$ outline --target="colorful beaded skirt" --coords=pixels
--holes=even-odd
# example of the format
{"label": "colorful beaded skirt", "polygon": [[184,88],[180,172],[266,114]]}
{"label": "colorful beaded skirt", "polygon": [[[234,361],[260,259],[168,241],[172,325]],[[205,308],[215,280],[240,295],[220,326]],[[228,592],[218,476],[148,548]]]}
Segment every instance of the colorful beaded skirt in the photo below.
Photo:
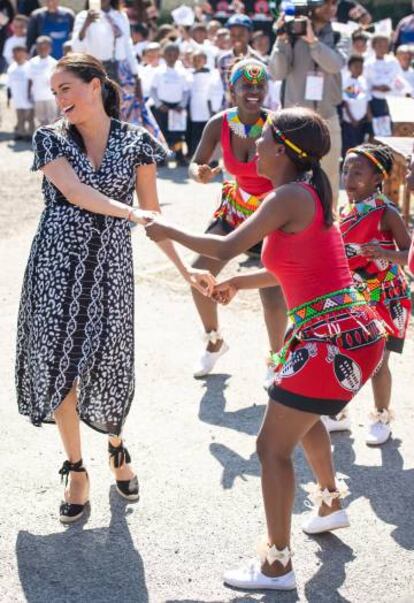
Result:
{"label": "colorful beaded skirt", "polygon": [[246,220],[251,215],[256,211],[268,193],[258,196],[250,194],[241,189],[235,181],[224,181],[222,188],[221,202],[219,207],[214,214],[214,218],[225,219],[234,229]]}
{"label": "colorful beaded skirt", "polygon": [[286,337],[286,343],[280,352],[274,356],[275,366],[275,379],[268,391],[270,398],[285,405],[301,410],[319,414],[335,414],[341,411],[368,379],[372,376],[382,360],[385,342],[385,330],[381,321],[375,310],[368,305],[361,294],[353,288],[347,288],[324,295],[292,309],[289,314],[293,324]]}

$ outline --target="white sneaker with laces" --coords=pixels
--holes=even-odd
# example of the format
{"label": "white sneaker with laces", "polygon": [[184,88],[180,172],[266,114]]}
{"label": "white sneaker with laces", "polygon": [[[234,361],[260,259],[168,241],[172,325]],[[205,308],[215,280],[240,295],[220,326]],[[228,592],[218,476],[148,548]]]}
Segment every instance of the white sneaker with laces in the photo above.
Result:
{"label": "white sneaker with laces", "polygon": [[308,534],[317,534],[335,530],[341,528],[345,528],[350,526],[349,518],[345,510],[342,509],[323,517],[318,515],[317,510],[306,514],[303,522],[302,523],[302,530]]}
{"label": "white sneaker with laces", "polygon": [[335,418],[331,418],[330,416],[326,415],[320,416],[325,426],[329,433],[334,432],[346,431],[351,430],[351,422],[350,417],[345,413],[343,412],[338,414]]}
{"label": "white sneaker with laces", "polygon": [[224,573],[223,580],[225,584],[234,587],[249,590],[265,589],[270,590],[294,590],[296,587],[296,582],[295,575],[293,570],[279,577],[271,577],[267,576],[261,572],[261,564],[260,560],[256,558],[251,560],[249,563],[234,570],[229,570]]}
{"label": "white sneaker with laces", "polygon": [[217,352],[210,352],[206,350],[204,352],[200,358],[197,365],[194,370],[193,377],[198,378],[208,375],[213,369],[218,359],[224,354],[228,351],[229,347],[217,331],[211,331],[205,335],[205,339],[207,343],[217,343],[217,341],[222,340],[222,344]]}
{"label": "white sneaker with laces", "polygon": [[391,437],[391,428],[390,423],[394,418],[394,413],[386,408],[380,411],[376,410],[370,414],[370,418],[371,422],[368,427],[368,431],[366,437],[366,444],[372,446],[380,445],[386,442]]}

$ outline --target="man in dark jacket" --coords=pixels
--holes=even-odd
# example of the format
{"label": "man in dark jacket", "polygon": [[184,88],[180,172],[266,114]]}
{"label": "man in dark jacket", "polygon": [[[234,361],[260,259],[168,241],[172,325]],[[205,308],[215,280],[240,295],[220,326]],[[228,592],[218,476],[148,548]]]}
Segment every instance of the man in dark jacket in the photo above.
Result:
{"label": "man in dark jacket", "polygon": [[27,36],[27,48],[30,53],[33,50],[36,40],[40,36],[49,36],[52,40],[52,50],[51,55],[58,61],[63,55],[63,44],[70,39],[75,17],[74,12],[70,9],[58,6],[58,0],[46,0],[46,7],[34,11],[29,20]]}

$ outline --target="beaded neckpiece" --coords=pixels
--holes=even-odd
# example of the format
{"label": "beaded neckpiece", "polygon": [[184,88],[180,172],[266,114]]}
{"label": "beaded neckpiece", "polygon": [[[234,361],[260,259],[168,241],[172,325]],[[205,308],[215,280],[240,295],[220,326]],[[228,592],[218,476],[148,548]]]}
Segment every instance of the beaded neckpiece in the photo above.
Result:
{"label": "beaded neckpiece", "polygon": [[235,108],[230,110],[227,114],[227,118],[229,126],[233,133],[242,138],[249,138],[256,139],[260,137],[265,123],[265,119],[261,116],[259,118],[254,124],[243,124],[239,117],[237,108]]}

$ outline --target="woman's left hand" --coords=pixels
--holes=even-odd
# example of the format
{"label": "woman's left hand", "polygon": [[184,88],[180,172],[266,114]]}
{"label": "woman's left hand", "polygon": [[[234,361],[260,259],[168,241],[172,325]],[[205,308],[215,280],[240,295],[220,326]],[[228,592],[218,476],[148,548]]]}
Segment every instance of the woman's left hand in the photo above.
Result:
{"label": "woman's left hand", "polygon": [[379,244],[375,243],[362,244],[360,254],[371,259],[378,259],[382,258],[386,259],[386,250],[382,248]]}
{"label": "woman's left hand", "polygon": [[169,238],[168,233],[169,225],[160,216],[156,216],[147,220],[145,224],[146,236],[155,242],[159,242]]}
{"label": "woman's left hand", "polygon": [[216,279],[209,271],[192,268],[187,268],[184,277],[187,282],[205,296],[210,297],[213,291],[216,284]]}

